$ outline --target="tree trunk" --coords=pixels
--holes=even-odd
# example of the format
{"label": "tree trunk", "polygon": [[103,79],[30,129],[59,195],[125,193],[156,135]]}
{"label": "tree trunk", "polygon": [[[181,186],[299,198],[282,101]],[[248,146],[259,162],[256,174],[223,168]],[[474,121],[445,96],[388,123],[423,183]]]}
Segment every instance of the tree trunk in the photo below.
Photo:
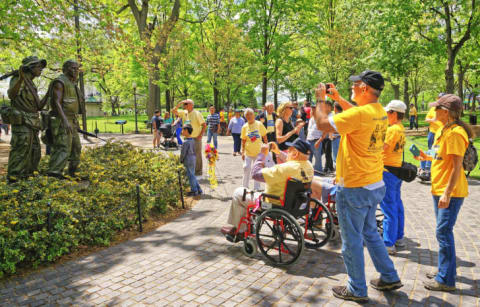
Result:
{"label": "tree trunk", "polygon": [[454,65],[455,55],[450,52],[448,52],[447,66],[445,70],[446,92],[446,93],[453,94],[454,92]]}
{"label": "tree trunk", "polygon": [[171,92],[169,88],[167,88],[165,92],[165,95],[166,109],[169,113],[170,111],[171,96]]}
{"label": "tree trunk", "polygon": [[267,89],[268,83],[267,74],[267,70],[264,70],[262,73],[262,105],[265,105],[267,101]]}
{"label": "tree trunk", "polygon": [[400,98],[400,84],[396,84],[392,82],[391,81],[391,85],[394,92],[394,99],[399,100]]}
{"label": "tree trunk", "polygon": [[112,116],[116,116],[117,115],[116,110],[116,108],[115,110],[116,106],[115,98],[114,96],[110,96],[110,100],[112,112]]}
{"label": "tree trunk", "polygon": [[463,88],[464,82],[464,78],[466,70],[466,64],[465,67],[459,59],[458,64],[459,69],[458,74],[458,95],[461,99],[463,103],[464,97],[464,86]]}
{"label": "tree trunk", "polygon": [[[161,94],[160,89],[158,85],[159,80],[157,75],[153,74],[155,75],[150,76],[149,79],[149,95],[147,103],[147,112],[148,118],[154,117],[153,116],[154,112],[157,105],[160,100],[160,96]],[[160,105],[159,111],[161,112],[161,107]]]}
{"label": "tree trunk", "polygon": [[407,108],[407,112],[409,112],[409,104],[410,106],[409,99],[409,85],[408,76],[405,76],[404,79],[404,91],[403,89],[404,103],[406,104]]}
{"label": "tree trunk", "polygon": [[278,105],[278,92],[279,90],[278,81],[274,81],[273,86],[274,86],[273,99],[275,111],[277,109]]}
{"label": "tree trunk", "polygon": [[213,90],[214,104],[216,110],[219,110],[219,97],[220,99],[219,94],[220,94],[218,88],[216,86],[216,81],[213,86]]}

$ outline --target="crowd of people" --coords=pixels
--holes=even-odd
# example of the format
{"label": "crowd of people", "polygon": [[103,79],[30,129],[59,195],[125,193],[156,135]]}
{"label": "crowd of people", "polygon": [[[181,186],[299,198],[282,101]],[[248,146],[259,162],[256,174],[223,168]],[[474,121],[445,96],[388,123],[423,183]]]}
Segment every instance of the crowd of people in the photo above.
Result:
{"label": "crowd of people", "polygon": [[[186,167],[191,186],[191,195],[200,195],[202,191],[198,182],[202,169],[202,135],[207,132],[207,142],[218,148],[218,135],[224,133],[233,137],[233,156],[241,156],[243,165],[242,187],[234,191],[228,221],[230,225],[221,228],[222,234],[242,236],[242,229],[235,229],[239,221],[246,213],[246,205],[263,190],[282,199],[284,186],[289,178],[295,178],[306,183],[312,183],[313,195],[321,195],[319,178],[334,173],[333,183],[337,186],[336,205],[342,242],[342,254],[349,279],[346,286],[333,287],[333,294],[337,297],[361,302],[368,301],[363,248],[365,244],[380,277],[369,282],[371,287],[386,291],[394,290],[403,286],[390,256],[396,255],[396,249],[405,247],[404,227],[405,223],[403,202],[401,197],[402,175],[406,137],[402,120],[406,119],[407,106],[401,100],[393,100],[384,107],[378,102],[384,86],[384,79],[380,73],[368,70],[351,78],[353,104],[340,96],[334,84],[319,84],[315,90],[316,104],[305,102],[300,108],[297,102],[283,102],[275,112],[273,103],[267,103],[257,115],[253,109],[221,111],[217,114],[214,107],[210,107],[206,120],[194,107],[193,100],[184,100],[172,110],[178,118],[174,125],[181,123],[179,128],[185,139],[181,154],[181,160]],[[436,234],[439,245],[438,272],[426,276],[432,280],[424,282],[425,288],[435,291],[455,291],[456,262],[453,230],[459,210],[468,192],[468,185],[462,164],[463,158],[474,132],[461,119],[462,103],[460,98],[451,94],[441,94],[431,107],[426,119],[430,126],[427,152],[420,151],[414,158],[422,162],[422,171],[431,174],[433,205],[437,223]],[[377,231],[376,211],[378,203],[384,214],[382,238]],[[411,129],[416,128],[417,114],[414,106],[410,106],[409,120]],[[249,188],[253,180],[253,190],[246,199],[244,190]],[[184,110],[178,110],[183,105]]]}

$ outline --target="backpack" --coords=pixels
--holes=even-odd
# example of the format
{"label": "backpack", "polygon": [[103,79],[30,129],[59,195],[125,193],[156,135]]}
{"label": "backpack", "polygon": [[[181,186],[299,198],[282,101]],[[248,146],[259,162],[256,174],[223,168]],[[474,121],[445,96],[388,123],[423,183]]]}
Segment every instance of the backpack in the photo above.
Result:
{"label": "backpack", "polygon": [[469,176],[470,172],[474,170],[478,162],[478,155],[477,150],[473,144],[473,140],[469,140],[469,144],[466,150],[463,161],[463,166],[464,170],[468,172],[467,177]]}

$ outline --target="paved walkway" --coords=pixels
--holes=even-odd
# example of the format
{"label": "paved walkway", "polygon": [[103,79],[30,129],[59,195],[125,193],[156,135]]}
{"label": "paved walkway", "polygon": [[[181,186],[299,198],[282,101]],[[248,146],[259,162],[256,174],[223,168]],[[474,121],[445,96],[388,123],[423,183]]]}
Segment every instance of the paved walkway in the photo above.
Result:
{"label": "paved walkway", "polygon": [[[16,278],[0,285],[0,306],[31,305],[101,305],[140,306],[144,305],[201,306],[267,305],[284,306],[296,305],[301,306],[355,306],[356,304],[334,298],[331,293],[332,286],[346,283],[347,279],[338,243],[328,245],[317,251],[306,250],[297,264],[288,269],[275,268],[265,263],[261,255],[254,259],[249,259],[242,254],[240,244],[228,243],[218,231],[227,219],[230,193],[241,183],[241,158],[230,155],[232,143],[230,138],[222,138],[218,165],[219,187],[214,191],[209,189],[206,180],[201,181],[206,194],[190,212],[150,233],[136,239],[77,260],[43,270],[22,278]],[[470,184],[471,194],[463,206],[455,229],[458,263],[457,291],[451,294],[430,292],[424,289],[422,283],[425,273],[433,271],[437,260],[437,244],[434,233],[434,219],[429,186],[415,182],[403,185],[403,196],[406,212],[406,227],[407,247],[400,251],[393,259],[404,284],[403,288],[392,293],[385,293],[369,288],[370,305],[423,306],[479,306],[480,279],[480,182],[476,181]],[[378,276],[366,251],[366,265],[367,281]],[[150,144],[150,136],[127,136],[138,145]]]}

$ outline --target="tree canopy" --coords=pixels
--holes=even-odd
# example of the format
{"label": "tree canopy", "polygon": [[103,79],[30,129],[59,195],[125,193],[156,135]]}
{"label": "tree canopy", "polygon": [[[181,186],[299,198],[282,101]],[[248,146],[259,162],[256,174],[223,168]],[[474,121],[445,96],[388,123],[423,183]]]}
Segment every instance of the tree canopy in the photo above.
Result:
{"label": "tree canopy", "polygon": [[313,87],[320,81],[335,83],[345,97],[349,96],[350,84],[347,76],[368,69],[381,71],[388,82],[381,100],[402,99],[406,102],[431,101],[440,92],[456,93],[468,101],[480,93],[480,12],[478,0],[421,0],[403,1],[387,0],[377,1],[325,0],[319,1],[297,0],[32,0],[5,0],[0,3],[0,69],[3,74],[19,66],[23,57],[33,54],[47,59],[48,63],[41,86],[46,86],[48,79],[59,73],[62,62],[71,58],[81,61],[85,83],[96,87],[103,97],[104,109],[116,113],[122,108],[130,108],[133,104],[133,83],[139,95],[140,105],[149,115],[156,109],[169,110],[179,99],[192,98],[200,105],[231,106],[255,106],[270,101],[277,103],[286,100],[311,100]]}

